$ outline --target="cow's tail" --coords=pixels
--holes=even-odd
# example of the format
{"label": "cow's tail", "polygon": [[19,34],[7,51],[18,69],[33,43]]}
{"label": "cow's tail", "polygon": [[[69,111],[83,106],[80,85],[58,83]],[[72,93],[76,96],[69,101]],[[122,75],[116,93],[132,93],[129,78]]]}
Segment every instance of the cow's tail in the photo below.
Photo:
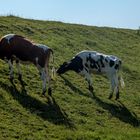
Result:
{"label": "cow's tail", "polygon": [[119,74],[118,78],[120,86],[123,88],[125,87],[125,85],[124,81],[122,77],[122,70],[121,65],[122,67],[122,61],[120,59],[118,65]]}
{"label": "cow's tail", "polygon": [[52,49],[49,49],[50,53],[51,53],[50,56],[51,60],[50,61],[52,64],[51,75],[51,79],[54,80],[55,80],[56,76],[56,71],[54,65],[54,54]]}
{"label": "cow's tail", "polygon": [[122,88],[126,87],[125,86],[124,80],[123,80],[122,76],[119,75],[119,81]]}

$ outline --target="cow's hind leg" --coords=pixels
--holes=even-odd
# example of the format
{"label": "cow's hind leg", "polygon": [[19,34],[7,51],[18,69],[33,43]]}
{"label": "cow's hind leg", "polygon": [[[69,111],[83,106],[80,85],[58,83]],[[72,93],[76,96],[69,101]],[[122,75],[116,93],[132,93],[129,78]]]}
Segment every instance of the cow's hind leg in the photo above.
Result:
{"label": "cow's hind leg", "polygon": [[116,96],[115,100],[119,99],[120,95],[119,94],[119,87],[117,85],[116,92]]}
{"label": "cow's hind leg", "polygon": [[48,85],[48,95],[52,96],[50,95],[52,95],[52,90],[50,86],[51,76],[50,78],[48,67],[46,65],[46,77]]}
{"label": "cow's hind leg", "polygon": [[94,90],[93,86],[89,84],[89,91],[91,92],[95,91]]}
{"label": "cow's hind leg", "polygon": [[113,93],[115,88],[115,80],[113,74],[110,78],[111,84],[111,90],[110,94],[108,98],[111,99],[113,97]]}
{"label": "cow's hind leg", "polygon": [[46,73],[44,69],[43,68],[41,75],[43,82],[43,89],[42,94],[45,95],[46,91]]}
{"label": "cow's hind leg", "polygon": [[46,58],[45,65],[45,69],[46,75],[48,86],[48,95],[50,95],[51,97],[52,93],[52,89],[50,85],[51,78],[49,74],[49,62],[50,56],[50,52],[48,52],[48,56]]}
{"label": "cow's hind leg", "polygon": [[115,100],[119,99],[119,81],[117,73],[114,78],[115,79],[116,91],[116,96]]}
{"label": "cow's hind leg", "polygon": [[22,81],[22,73],[21,72],[19,60],[16,60],[16,65],[18,72],[18,80],[21,81]]}

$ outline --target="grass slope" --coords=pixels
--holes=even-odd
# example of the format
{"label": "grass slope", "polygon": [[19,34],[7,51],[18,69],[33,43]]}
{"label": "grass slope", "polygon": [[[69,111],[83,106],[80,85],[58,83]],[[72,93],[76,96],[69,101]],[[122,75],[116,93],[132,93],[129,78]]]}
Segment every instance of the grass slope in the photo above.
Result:
{"label": "grass slope", "polygon": [[46,95],[46,98],[41,97],[41,87],[42,83],[35,67],[30,64],[28,68],[22,64],[23,77],[24,79],[24,87],[17,79],[17,71],[15,68],[15,77],[14,84],[11,84],[9,80],[9,74],[8,65],[4,62],[0,60],[0,140],[12,140],[16,139],[25,140],[53,140],[57,139],[64,140],[139,140],[140,138],[140,65],[139,61],[140,55],[140,36],[137,35],[135,30],[121,29],[102,27],[98,27],[79,25],[61,23],[61,22],[44,21],[30,20],[12,16],[5,17],[0,17],[0,36],[10,33],[20,34],[34,41],[34,42],[46,44],[55,50],[55,67],[58,68],[59,64],[63,63],[64,60],[69,60],[78,52],[85,49],[98,51],[109,54],[113,54],[120,57],[123,61],[123,77],[127,88],[121,90],[120,101],[115,101],[114,99],[110,100],[107,99],[109,94],[109,83],[107,79],[101,76],[93,76],[95,90],[95,94],[93,97],[87,89],[87,84],[83,78],[73,72],[68,72],[61,77],[57,77],[55,82],[52,82],[53,90],[53,99]]}

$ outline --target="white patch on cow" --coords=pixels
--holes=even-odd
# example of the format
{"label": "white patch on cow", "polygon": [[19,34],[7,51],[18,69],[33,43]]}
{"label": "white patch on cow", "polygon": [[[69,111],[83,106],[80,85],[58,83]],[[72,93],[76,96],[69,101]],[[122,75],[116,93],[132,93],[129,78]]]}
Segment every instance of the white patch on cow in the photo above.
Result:
{"label": "white patch on cow", "polygon": [[45,45],[41,44],[35,44],[40,48],[41,48],[45,51],[47,51],[49,47]]}
{"label": "white patch on cow", "polygon": [[114,61],[114,62],[118,60],[119,58],[115,56],[111,55],[108,56],[110,60]]}
{"label": "white patch on cow", "polygon": [[8,43],[11,43],[9,41],[11,41],[9,40],[15,36],[15,34],[8,34],[6,35],[2,38],[6,38],[8,41]]}
{"label": "white patch on cow", "polygon": [[36,64],[38,64],[38,57],[36,57],[35,60],[36,60]]}

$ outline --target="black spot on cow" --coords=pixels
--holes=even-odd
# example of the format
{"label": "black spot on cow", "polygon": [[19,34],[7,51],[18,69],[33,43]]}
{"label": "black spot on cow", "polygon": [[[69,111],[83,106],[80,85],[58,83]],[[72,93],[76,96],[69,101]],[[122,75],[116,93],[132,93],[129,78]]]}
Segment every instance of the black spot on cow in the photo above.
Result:
{"label": "black spot on cow", "polygon": [[107,57],[106,59],[105,57],[105,61],[108,63]]}
{"label": "black spot on cow", "polygon": [[95,60],[93,59],[92,58],[90,53],[89,55],[86,59],[87,63],[89,60],[90,64],[91,65],[93,66],[95,64]]}
{"label": "black spot on cow", "polygon": [[87,63],[89,60],[91,62],[92,61],[91,58],[92,60],[91,55],[89,52],[89,55],[86,59]]}
{"label": "black spot on cow", "polygon": [[101,72],[101,67],[99,63],[97,62],[95,62],[96,68],[98,71],[99,72]]}
{"label": "black spot on cow", "polygon": [[86,59],[87,63],[89,60],[90,63],[90,67],[93,69],[97,69],[100,73],[101,71],[100,66],[97,60],[96,62],[91,56],[91,54],[89,54],[89,55]]}
{"label": "black spot on cow", "polygon": [[85,67],[87,67],[88,69],[88,64],[86,63],[85,62]]}
{"label": "black spot on cow", "polygon": [[117,63],[114,68],[117,70],[119,67],[119,65]]}
{"label": "black spot on cow", "polygon": [[89,71],[86,67],[85,69],[89,74]]}
{"label": "black spot on cow", "polygon": [[100,59],[101,67],[105,67],[104,63],[103,62],[104,58],[101,54],[100,56]]}
{"label": "black spot on cow", "polygon": [[68,67],[69,67],[70,70],[73,70],[78,73],[83,70],[83,60],[78,56],[77,56],[73,59],[72,59]]}
{"label": "black spot on cow", "polygon": [[114,64],[114,61],[112,60],[110,60],[109,64],[111,68]]}
{"label": "black spot on cow", "polygon": [[83,62],[81,58],[77,56],[76,57],[71,60],[71,61],[63,63],[59,68],[57,71],[58,74],[63,74],[68,71],[71,70],[72,70],[78,73],[83,70]]}
{"label": "black spot on cow", "polygon": [[103,55],[100,55],[100,59],[103,60],[104,60],[104,59]]}

